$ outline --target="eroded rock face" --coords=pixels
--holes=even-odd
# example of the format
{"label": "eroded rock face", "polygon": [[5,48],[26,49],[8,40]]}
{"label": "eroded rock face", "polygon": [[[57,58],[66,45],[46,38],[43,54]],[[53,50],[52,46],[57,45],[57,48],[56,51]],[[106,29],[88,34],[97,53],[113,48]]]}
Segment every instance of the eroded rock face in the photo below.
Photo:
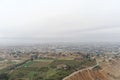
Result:
{"label": "eroded rock face", "polygon": [[120,80],[120,61],[114,61],[111,63],[112,62],[108,63],[103,63],[101,67],[103,68],[98,70],[90,69],[82,70],[75,72],[69,76],[63,79],[64,80]]}
{"label": "eroded rock face", "polygon": [[78,72],[72,76],[69,76],[71,77],[64,79],[67,80],[111,80],[108,76],[108,75],[103,72],[99,70],[85,70],[81,72]]}
{"label": "eroded rock face", "polygon": [[101,69],[111,77],[114,78],[111,80],[120,80],[120,60],[116,60],[114,61],[109,62],[111,63],[107,63],[102,65],[103,69]]}

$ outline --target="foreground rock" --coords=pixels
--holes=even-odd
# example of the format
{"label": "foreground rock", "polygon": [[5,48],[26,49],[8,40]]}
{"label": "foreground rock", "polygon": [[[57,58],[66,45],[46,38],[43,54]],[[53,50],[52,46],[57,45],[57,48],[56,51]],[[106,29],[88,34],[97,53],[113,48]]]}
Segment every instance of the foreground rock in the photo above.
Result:
{"label": "foreground rock", "polygon": [[114,61],[107,63],[102,63],[101,68],[102,69],[93,69],[95,68],[80,70],[78,71],[73,73],[67,77],[62,80],[120,80],[120,61],[118,60],[119,61]]}

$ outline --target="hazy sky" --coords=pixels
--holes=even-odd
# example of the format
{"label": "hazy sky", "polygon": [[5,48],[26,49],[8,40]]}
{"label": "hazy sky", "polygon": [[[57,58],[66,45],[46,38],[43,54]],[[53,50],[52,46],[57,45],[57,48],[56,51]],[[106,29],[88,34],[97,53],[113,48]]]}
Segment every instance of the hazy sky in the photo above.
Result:
{"label": "hazy sky", "polygon": [[0,43],[6,43],[4,44],[11,43],[29,43],[45,41],[73,41],[77,42],[86,41],[119,41],[120,39],[120,0],[0,0]]}

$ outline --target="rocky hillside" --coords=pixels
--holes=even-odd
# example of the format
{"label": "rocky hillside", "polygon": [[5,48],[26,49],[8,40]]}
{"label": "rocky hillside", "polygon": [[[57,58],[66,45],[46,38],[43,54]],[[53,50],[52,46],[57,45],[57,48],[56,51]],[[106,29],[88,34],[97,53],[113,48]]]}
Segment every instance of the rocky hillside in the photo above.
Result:
{"label": "rocky hillside", "polygon": [[99,67],[102,69],[88,69],[82,70],[75,72],[69,76],[63,79],[64,80],[120,80],[120,61],[112,61],[108,63],[102,63],[102,66]]}
{"label": "rocky hillside", "polygon": [[72,76],[68,76],[70,77],[63,80],[110,80],[112,79],[108,78],[108,75],[101,71],[97,70],[85,70],[81,72],[78,72]]}

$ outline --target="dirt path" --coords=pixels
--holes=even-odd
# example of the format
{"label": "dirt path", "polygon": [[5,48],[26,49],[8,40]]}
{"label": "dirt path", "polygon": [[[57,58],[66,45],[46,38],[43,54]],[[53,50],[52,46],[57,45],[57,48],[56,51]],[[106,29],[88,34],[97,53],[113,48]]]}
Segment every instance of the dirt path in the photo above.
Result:
{"label": "dirt path", "polygon": [[97,64],[91,67],[85,68],[72,73],[73,74],[71,74],[63,79],[63,80],[67,80],[69,77],[73,76],[78,73],[86,70],[91,70],[95,67],[99,65],[99,61],[98,63],[96,60]]}

